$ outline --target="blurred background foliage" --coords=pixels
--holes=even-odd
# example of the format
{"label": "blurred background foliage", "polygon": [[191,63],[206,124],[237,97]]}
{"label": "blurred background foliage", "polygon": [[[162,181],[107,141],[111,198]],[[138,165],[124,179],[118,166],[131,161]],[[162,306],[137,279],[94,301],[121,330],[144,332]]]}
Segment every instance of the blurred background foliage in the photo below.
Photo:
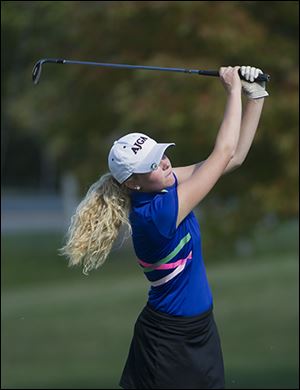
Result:
{"label": "blurred background foliage", "polygon": [[[74,65],[45,64],[39,86],[32,85],[31,77],[32,67],[38,59],[47,57],[106,62],[200,69],[214,69],[229,65],[253,65],[272,76],[267,88],[269,93],[253,145],[242,167],[221,179],[197,210],[202,230],[204,256],[215,297],[217,318],[220,322],[224,346],[228,388],[298,388],[298,264],[296,258],[298,253],[299,79],[299,1],[2,1],[1,6],[1,166],[3,191],[48,193],[61,192],[61,178],[70,171],[79,180],[81,197],[98,177],[107,171],[107,155],[113,141],[128,132],[144,132],[161,142],[176,142],[169,155],[174,166],[188,165],[205,159],[212,150],[225,107],[226,97],[219,79],[172,73],[108,69]],[[2,266],[4,329],[3,345],[5,354],[3,388],[112,388],[116,387],[131,337],[132,323],[146,299],[147,286],[134,261],[132,248],[126,246],[123,252],[113,252],[104,269],[85,280],[79,270],[70,271],[63,260],[57,256],[57,249],[62,243],[62,233],[3,236]]]}
{"label": "blurred background foliage", "polygon": [[241,1],[230,2],[183,1],[65,2],[38,1],[32,2],[1,2],[2,43],[2,170],[5,186],[59,186],[59,178],[64,171],[70,171],[77,175],[83,195],[91,184],[107,169],[107,154],[113,141],[127,132],[138,131],[147,133],[161,142],[174,141],[177,147],[169,154],[174,166],[187,165],[205,159],[212,149],[225,106],[225,94],[218,79],[171,73],[108,69],[74,65],[45,65],[39,86],[31,84],[31,71],[36,60],[47,57],[160,66],[217,69],[221,66],[250,64],[260,68],[271,75],[271,81],[267,86],[270,96],[266,101],[256,138],[245,163],[239,170],[221,179],[214,190],[203,204],[204,220],[212,222],[206,228],[218,227],[208,235],[228,243],[228,238],[249,233],[255,224],[265,218],[276,220],[298,216],[298,5],[296,1]]}

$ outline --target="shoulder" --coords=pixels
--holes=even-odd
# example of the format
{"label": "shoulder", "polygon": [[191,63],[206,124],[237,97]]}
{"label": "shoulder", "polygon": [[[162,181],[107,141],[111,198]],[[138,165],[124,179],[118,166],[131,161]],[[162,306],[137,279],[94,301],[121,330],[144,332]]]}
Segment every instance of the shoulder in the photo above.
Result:
{"label": "shoulder", "polygon": [[158,233],[166,238],[170,238],[175,234],[176,228],[176,223],[178,211],[178,198],[177,191],[178,181],[176,176],[173,172],[175,180],[173,185],[164,189],[160,192],[154,193],[135,193],[132,198],[131,206],[131,210],[129,218],[133,229],[139,229],[150,234],[156,234]]}

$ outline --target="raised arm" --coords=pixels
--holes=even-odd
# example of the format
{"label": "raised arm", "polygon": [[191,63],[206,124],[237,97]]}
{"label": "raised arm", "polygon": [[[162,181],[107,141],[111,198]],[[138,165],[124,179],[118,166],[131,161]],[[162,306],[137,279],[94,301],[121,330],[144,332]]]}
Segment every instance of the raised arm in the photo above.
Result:
{"label": "raised arm", "polygon": [[214,148],[209,157],[201,164],[200,168],[195,170],[187,180],[178,183],[178,202],[179,206],[177,222],[177,227],[181,222],[190,212],[210,191],[223,173],[227,165],[234,155],[238,142],[240,133],[242,104],[241,101],[241,81],[238,74],[239,67],[220,68],[220,78],[227,93],[227,102],[223,119],[219,129]]}
{"label": "raised arm", "polygon": [[268,93],[265,89],[265,82],[253,82],[258,75],[263,72],[260,69],[248,66],[242,66],[241,71],[248,81],[242,81],[242,88],[243,92],[248,98],[246,105],[243,111],[240,136],[234,156],[225,169],[224,173],[227,173],[239,167],[244,161],[250,149],[258,126],[261,115],[264,102],[264,98],[268,96]]}
{"label": "raised arm", "polygon": [[249,151],[253,141],[258,125],[264,103],[264,99],[260,99],[258,100],[249,100],[247,103],[243,113],[240,136],[235,154],[232,159],[227,166],[223,174],[228,173],[239,167],[244,161]]}
{"label": "raised arm", "polygon": [[[264,99],[268,94],[265,89],[265,83],[262,83],[242,81],[242,90],[248,99],[243,110],[240,133],[240,135],[235,153],[233,157],[229,162],[224,171],[223,174],[229,173],[239,167],[244,161],[250,149],[254,139],[261,115],[264,102]],[[180,183],[186,180],[202,166],[205,161],[201,161],[201,162],[187,166],[174,168],[174,171]],[[258,68],[241,66],[242,74],[250,81],[253,81],[262,71]]]}

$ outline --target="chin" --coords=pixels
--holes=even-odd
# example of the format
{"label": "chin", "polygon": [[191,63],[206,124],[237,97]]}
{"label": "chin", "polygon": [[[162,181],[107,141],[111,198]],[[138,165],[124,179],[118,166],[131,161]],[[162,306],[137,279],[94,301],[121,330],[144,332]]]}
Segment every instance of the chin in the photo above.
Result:
{"label": "chin", "polygon": [[175,179],[173,174],[171,175],[167,178],[167,186],[170,186],[174,184],[175,183]]}

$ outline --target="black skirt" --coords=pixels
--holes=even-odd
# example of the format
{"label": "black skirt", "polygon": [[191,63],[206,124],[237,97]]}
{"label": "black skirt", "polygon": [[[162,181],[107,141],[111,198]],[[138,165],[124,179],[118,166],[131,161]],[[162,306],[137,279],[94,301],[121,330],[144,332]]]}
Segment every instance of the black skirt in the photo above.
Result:
{"label": "black skirt", "polygon": [[134,333],[126,363],[120,381],[120,386],[125,389],[225,389],[223,358],[220,341],[212,310],[198,316],[186,317],[173,316],[156,311],[147,304],[139,316],[135,324]]}

